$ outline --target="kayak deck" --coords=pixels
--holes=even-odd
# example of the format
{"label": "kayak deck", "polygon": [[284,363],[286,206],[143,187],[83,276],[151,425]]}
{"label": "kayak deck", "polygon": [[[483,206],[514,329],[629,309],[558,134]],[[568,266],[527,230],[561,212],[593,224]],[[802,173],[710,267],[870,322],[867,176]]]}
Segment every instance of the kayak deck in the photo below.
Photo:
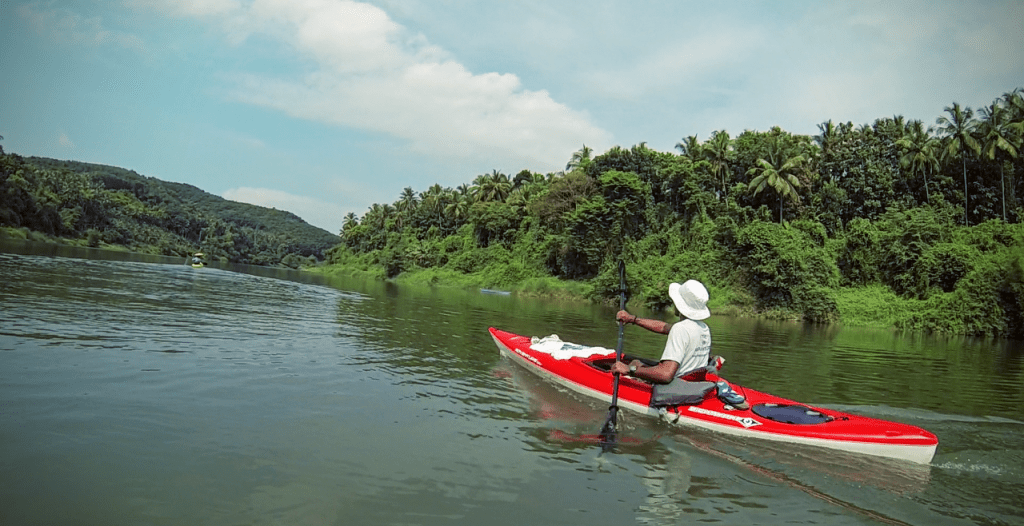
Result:
{"label": "kayak deck", "polygon": [[[672,424],[691,425],[728,434],[823,447],[864,454],[900,459],[923,464],[930,463],[939,440],[932,433],[914,426],[810,406],[733,384],[733,389],[745,396],[750,405],[750,409],[740,410],[723,403],[712,392],[698,404],[670,406],[662,408],[651,407],[652,384],[622,375],[619,382],[618,403],[620,407],[663,419]],[[614,351],[568,344],[555,351],[527,337],[491,328],[490,332],[501,353],[534,373],[582,394],[610,403],[614,379],[608,368],[615,358]],[[817,423],[789,423],[764,416],[773,412],[786,413],[808,412]],[[718,381],[720,376],[708,373],[706,381]]]}

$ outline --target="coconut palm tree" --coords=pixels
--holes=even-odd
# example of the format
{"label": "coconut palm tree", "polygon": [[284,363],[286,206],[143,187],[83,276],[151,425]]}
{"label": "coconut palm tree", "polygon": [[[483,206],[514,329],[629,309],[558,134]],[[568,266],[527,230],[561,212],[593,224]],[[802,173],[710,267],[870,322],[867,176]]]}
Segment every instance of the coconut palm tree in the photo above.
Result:
{"label": "coconut palm tree", "polygon": [[447,198],[444,210],[446,218],[452,220],[457,227],[463,223],[468,216],[471,198],[465,194],[458,192],[452,192]]}
{"label": "coconut palm tree", "polygon": [[405,223],[406,219],[410,216],[417,206],[419,201],[415,191],[410,187],[405,187],[400,195],[399,200],[395,202],[394,207],[397,214],[398,227],[401,229]]}
{"label": "coconut palm tree", "polygon": [[437,217],[436,224],[439,229],[443,226],[443,210],[444,208],[443,195],[445,191],[440,185],[435,183],[427,191],[420,193],[420,203],[419,207],[422,207],[423,212],[426,212],[432,218]]}
{"label": "coconut palm tree", "polygon": [[[1018,155],[1024,144],[1024,88],[1017,88],[1011,92],[1006,93],[1002,96],[1002,100],[1008,110],[1009,116],[1009,126],[1018,139]],[[1009,177],[1010,189],[1010,202],[1016,203],[1015,182],[1015,174],[1011,173]]]}
{"label": "coconut palm tree", "polygon": [[812,138],[821,150],[820,155],[816,155],[813,162],[823,174],[827,176],[830,181],[837,182],[845,172],[846,164],[837,162],[839,152],[843,142],[847,139],[853,128],[852,123],[843,123],[835,124],[831,119],[817,125],[820,133]]}
{"label": "coconut palm tree", "polygon": [[494,201],[503,202],[508,196],[512,189],[512,183],[508,176],[496,170],[492,170],[491,174],[478,176],[474,183],[476,186],[476,196],[478,201]]}
{"label": "coconut palm tree", "polygon": [[831,119],[823,123],[817,125],[820,132],[820,134],[813,137],[814,141],[821,149],[823,154],[828,153],[835,149],[839,139],[839,135],[836,127]]}
{"label": "coconut palm tree", "polygon": [[748,185],[748,190],[753,191],[754,195],[769,187],[775,190],[779,198],[780,216],[779,214],[780,224],[783,220],[783,202],[787,198],[795,203],[800,203],[800,198],[796,189],[801,186],[798,176],[807,170],[807,160],[802,154],[787,158],[779,152],[770,152],[769,158],[778,159],[777,164],[761,158],[758,159],[755,165],[747,171],[747,175],[756,175]]}
{"label": "coconut palm tree", "polygon": [[361,223],[377,229],[382,229],[384,220],[381,205],[375,202],[364,215]]}
{"label": "coconut palm tree", "polygon": [[470,197],[473,189],[471,185],[464,183],[456,187],[454,191],[465,197]]}
{"label": "coconut palm tree", "polygon": [[728,132],[723,130],[713,132],[710,138],[702,147],[704,158],[709,161],[712,167],[712,171],[716,179],[721,178],[722,186],[722,198],[724,198],[726,187],[726,176],[730,173],[729,165],[730,155],[732,151],[732,144]]}
{"label": "coconut palm tree", "polygon": [[908,127],[908,122],[907,124],[904,115],[894,115],[890,122],[892,123],[892,126],[896,134],[901,137],[906,134]]}
{"label": "coconut palm tree", "polygon": [[966,167],[966,150],[970,150],[977,154],[980,150],[980,145],[973,135],[977,124],[973,117],[973,112],[970,107],[963,108],[955,101],[952,106],[945,107],[944,111],[950,115],[937,118],[938,131],[943,135],[945,143],[942,153],[942,158],[947,162],[958,156],[961,158],[965,190],[965,225],[969,224],[968,213],[969,193],[967,184]]}
{"label": "coconut palm tree", "polygon": [[574,153],[566,166],[566,171],[570,171],[582,167],[591,160],[592,149],[588,147],[584,144],[582,148]]}
{"label": "coconut palm tree", "polygon": [[1002,100],[1011,114],[1011,120],[1015,122],[1021,122],[1024,118],[1024,88],[1016,88],[1015,90],[1003,94]]}
{"label": "coconut palm tree", "polygon": [[356,216],[353,212],[350,212],[344,216],[342,227],[342,233],[349,231],[354,227],[358,226],[359,222]]}
{"label": "coconut palm tree", "polygon": [[679,150],[681,155],[689,158],[692,160],[696,160],[700,158],[701,151],[701,145],[695,134],[690,136],[686,137],[680,142],[675,145],[675,148]]}
{"label": "coconut palm tree", "polygon": [[415,209],[419,202],[416,192],[410,187],[405,187],[400,195],[398,202],[396,204],[396,208],[401,212],[410,212]]}
{"label": "coconut palm tree", "polygon": [[907,134],[895,143],[905,151],[900,159],[900,163],[903,168],[910,168],[910,174],[922,173],[926,195],[926,202],[930,203],[930,195],[927,176],[930,171],[934,172],[939,169],[939,155],[940,143],[932,134],[932,129],[924,130],[922,121],[914,120],[907,125]]}
{"label": "coconut palm tree", "polygon": [[[1021,123],[1015,123],[1010,120],[1011,115],[1010,111],[1001,100],[979,111],[982,118],[978,129],[981,135],[982,151],[983,157],[991,161],[996,161],[997,157],[1007,156],[1013,159],[1017,158],[1021,138],[1019,130]],[[1006,200],[1005,179],[1003,171],[1003,164],[1000,159],[1000,169],[1003,210],[1003,218],[1006,222]]]}

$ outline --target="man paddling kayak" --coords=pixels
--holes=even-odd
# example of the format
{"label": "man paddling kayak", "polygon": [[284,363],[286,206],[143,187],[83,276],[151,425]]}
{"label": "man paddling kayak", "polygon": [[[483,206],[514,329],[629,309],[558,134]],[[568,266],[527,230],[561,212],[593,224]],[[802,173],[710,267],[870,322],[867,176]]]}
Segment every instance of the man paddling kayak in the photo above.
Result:
{"label": "man paddling kayak", "polygon": [[[627,375],[657,384],[668,384],[679,376],[710,365],[717,369],[721,364],[720,358],[710,359],[711,333],[707,325],[702,321],[711,315],[707,305],[709,297],[707,289],[699,281],[689,280],[682,284],[672,283],[669,288],[669,295],[676,309],[676,314],[684,319],[674,324],[659,320],[640,318],[621,309],[616,315],[616,320],[625,324],[634,324],[653,332],[669,336],[660,361],[657,365],[647,365],[638,359],[627,364],[617,360],[610,368],[613,373]],[[719,381],[717,385],[718,397],[724,402],[740,409],[745,409],[749,406],[743,396],[733,390],[726,381]]]}

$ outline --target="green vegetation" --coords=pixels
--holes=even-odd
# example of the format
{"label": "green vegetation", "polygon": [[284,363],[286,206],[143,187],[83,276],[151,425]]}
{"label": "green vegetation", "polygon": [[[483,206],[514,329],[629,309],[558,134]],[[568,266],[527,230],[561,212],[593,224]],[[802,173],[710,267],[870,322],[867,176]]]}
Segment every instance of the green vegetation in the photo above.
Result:
{"label": "green vegetation", "polygon": [[617,146],[596,158],[587,146],[572,154],[564,172],[541,174],[524,170],[512,177],[495,170],[453,190],[435,184],[421,193],[407,187],[393,204],[374,204],[361,218],[348,214],[340,238],[311,226],[287,212],[226,201],[189,185],[165,182],[113,167],[0,153],[0,235],[65,241],[92,246],[121,246],[134,251],[183,256],[199,248],[215,259],[253,264],[298,266],[328,259],[324,272],[358,274],[423,284],[507,289],[523,294],[611,301],[617,296],[616,261],[626,260],[634,304],[660,310],[668,306],[667,287],[670,282],[694,277],[708,283],[715,312],[967,334],[1024,336],[1024,199],[1016,190],[1024,171],[1024,91],[1018,87],[977,112],[952,103],[931,127],[896,116],[865,124],[823,122],[816,136],[795,135],[776,127],[765,132],[745,131],[734,138],[721,129],[703,143],[693,135],[676,144],[679,153],[658,152],[641,143],[628,149]]}
{"label": "green vegetation", "polygon": [[494,170],[455,190],[435,185],[421,193],[407,187],[393,204],[374,204],[361,219],[349,213],[342,229],[342,244],[329,251],[327,272],[365,273],[384,279],[468,287],[500,288],[529,294],[581,296],[597,301],[611,301],[617,294],[616,260],[624,257],[632,287],[632,304],[658,309],[668,306],[667,287],[670,282],[694,277],[709,285],[714,311],[967,334],[1024,336],[1024,203],[1016,191],[1024,166],[1018,152],[1024,136],[1024,99],[1019,88],[998,98],[975,119],[972,110],[952,104],[932,127],[896,116],[865,125],[822,123],[816,136],[794,135],[776,127],[766,132],[746,131],[735,137],[718,130],[703,144],[693,135],[676,144],[679,154],[654,151],[641,144],[626,149],[618,146],[595,158],[587,146],[573,154],[564,172],[540,174],[524,170],[512,177]]}
{"label": "green vegetation", "polygon": [[0,226],[8,237],[31,237],[38,240],[56,240],[90,246],[124,247],[136,252],[183,256],[200,249],[210,257],[225,261],[262,265],[283,265],[295,268],[323,260],[328,249],[338,243],[339,237],[306,223],[298,217],[288,212],[225,200],[189,185],[162,181],[119,168],[85,163],[5,154],[0,150]]}

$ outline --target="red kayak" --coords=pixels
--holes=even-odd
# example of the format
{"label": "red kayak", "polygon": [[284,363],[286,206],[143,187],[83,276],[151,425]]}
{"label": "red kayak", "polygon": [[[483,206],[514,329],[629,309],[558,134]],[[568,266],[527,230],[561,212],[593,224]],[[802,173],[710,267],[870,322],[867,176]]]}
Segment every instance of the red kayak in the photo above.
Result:
{"label": "red kayak", "polygon": [[[618,405],[623,408],[663,419],[673,424],[690,425],[733,435],[809,445],[928,464],[934,456],[938,441],[935,435],[918,427],[809,406],[733,384],[732,388],[744,396],[751,407],[741,410],[720,401],[713,388],[685,404],[667,405],[652,404],[652,384],[622,375],[619,382]],[[613,376],[608,369],[615,359],[614,350],[598,347],[591,347],[564,342],[553,336],[541,339],[522,336],[491,328],[490,332],[501,353],[532,372],[582,394],[610,403],[612,396]],[[711,385],[721,379],[716,373],[702,371],[686,378],[696,381],[685,385]]]}

